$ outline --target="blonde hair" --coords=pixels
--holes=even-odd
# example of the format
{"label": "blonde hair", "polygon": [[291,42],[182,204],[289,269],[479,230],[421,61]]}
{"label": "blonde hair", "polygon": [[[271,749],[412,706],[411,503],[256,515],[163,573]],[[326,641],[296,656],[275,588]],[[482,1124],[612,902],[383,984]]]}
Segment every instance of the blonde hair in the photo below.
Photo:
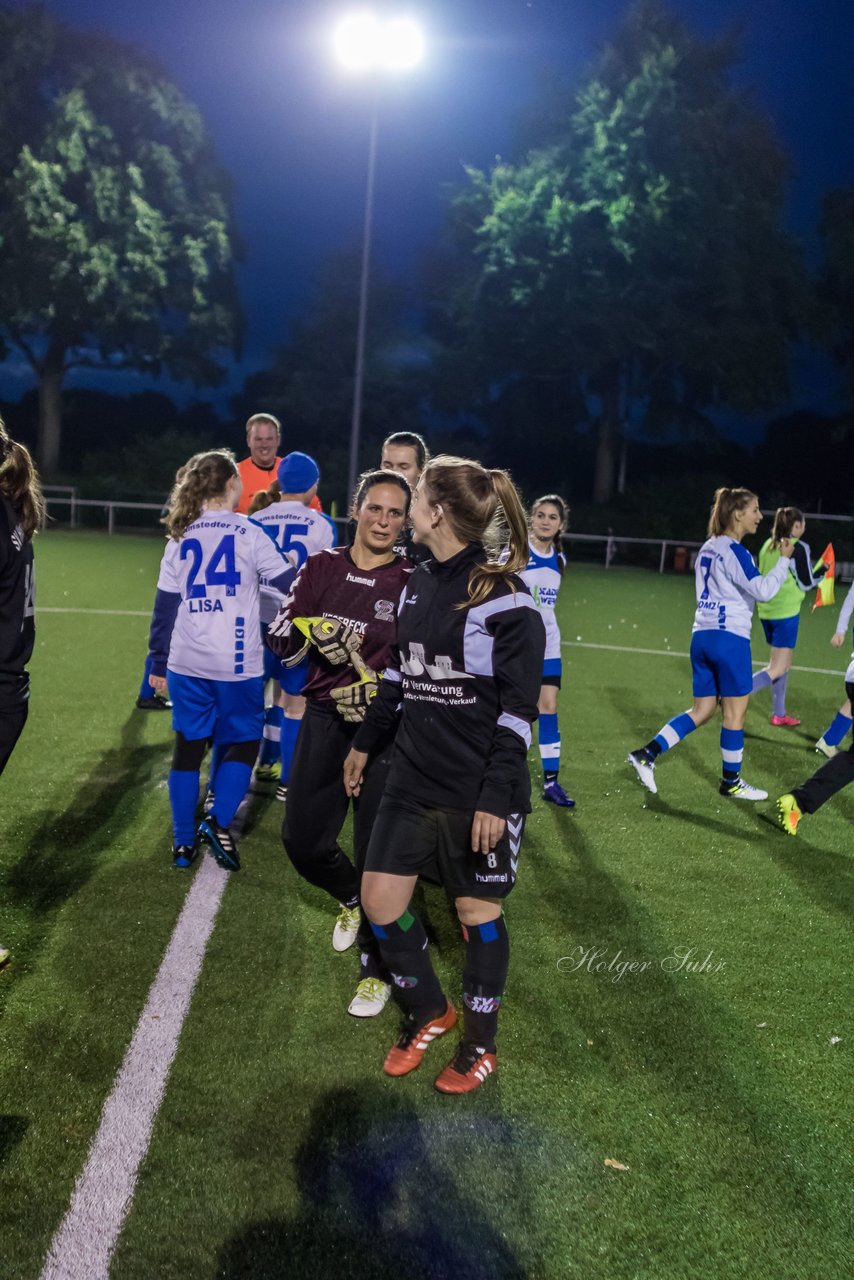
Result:
{"label": "blonde hair", "polygon": [[274,480],[268,490],[263,490],[256,493],[249,508],[248,515],[251,516],[275,503],[279,502],[282,496],[280,486],[278,480]]}
{"label": "blonde hair", "polygon": [[189,525],[199,517],[206,501],[224,496],[230,480],[239,475],[234,453],[226,448],[195,454],[178,470],[168,503],[168,511],[162,522],[166,527],[171,538],[179,541]]}
{"label": "blonde hair", "polygon": [[487,558],[473,568],[468,581],[468,601],[456,607],[463,608],[478,605],[488,598],[497,579],[504,581],[515,591],[513,576],[525,568],[529,558],[528,525],[523,505],[508,473],[502,470],[488,470],[475,460],[441,455],[427,462],[421,478],[424,495],[431,505],[441,505],[450,530],[463,544],[483,543]]}
{"label": "blonde hair", "polygon": [[771,544],[773,548],[778,548],[782,538],[790,538],[794,524],[805,521],[804,514],[800,509],[793,507],[780,507],[775,513],[771,538]]}
{"label": "blonde hair", "polygon": [[0,493],[8,499],[19,518],[26,540],[29,541],[37,530],[43,527],[45,520],[45,505],[39,478],[28,449],[10,438],[2,418],[0,418]]}
{"label": "blonde hair", "polygon": [[724,536],[731,523],[734,515],[744,510],[754,500],[758,501],[757,495],[746,488],[738,488],[732,489],[720,486],[715,492],[708,525],[707,537]]}

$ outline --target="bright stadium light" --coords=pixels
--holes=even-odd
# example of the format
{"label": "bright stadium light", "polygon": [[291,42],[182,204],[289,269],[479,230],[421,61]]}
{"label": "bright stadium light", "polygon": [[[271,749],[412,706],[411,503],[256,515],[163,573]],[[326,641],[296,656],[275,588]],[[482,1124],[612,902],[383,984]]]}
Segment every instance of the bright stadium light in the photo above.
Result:
{"label": "bright stadium light", "polygon": [[416,23],[408,17],[384,18],[370,12],[363,12],[349,15],[340,21],[334,32],[333,43],[336,56],[343,67],[352,72],[389,71],[406,71],[416,66],[423,56],[424,44],[422,32]]}
{"label": "bright stadium light", "polygon": [[333,48],[338,61],[347,71],[371,76],[374,81],[373,97],[370,122],[363,231],[353,398],[348,471],[348,495],[353,493],[358,472],[358,460],[361,430],[365,342],[368,302],[370,257],[379,117],[379,89],[382,76],[411,70],[422,60],[425,40],[419,27],[410,17],[381,15],[370,11],[360,11],[340,20],[333,34]]}

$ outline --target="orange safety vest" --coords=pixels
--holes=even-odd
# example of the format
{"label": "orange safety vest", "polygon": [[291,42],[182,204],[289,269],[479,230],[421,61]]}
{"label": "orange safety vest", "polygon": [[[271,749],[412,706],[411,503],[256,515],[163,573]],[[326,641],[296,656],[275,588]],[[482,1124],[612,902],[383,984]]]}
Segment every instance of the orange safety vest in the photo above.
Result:
{"label": "orange safety vest", "polygon": [[[240,513],[247,514],[253,500],[258,493],[267,490],[277,478],[277,470],[283,458],[277,457],[269,469],[258,467],[250,456],[238,463],[238,471],[241,477],[243,489],[240,501],[235,510]],[[323,507],[316,493],[309,504],[312,509],[322,512]]]}

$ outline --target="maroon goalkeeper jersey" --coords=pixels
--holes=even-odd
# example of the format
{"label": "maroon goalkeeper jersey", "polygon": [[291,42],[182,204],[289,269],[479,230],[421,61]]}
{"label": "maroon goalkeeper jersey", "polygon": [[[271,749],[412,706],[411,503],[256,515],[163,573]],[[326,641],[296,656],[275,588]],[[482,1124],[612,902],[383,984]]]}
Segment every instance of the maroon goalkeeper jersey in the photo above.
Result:
{"label": "maroon goalkeeper jersey", "polygon": [[[359,569],[352,560],[349,548],[336,548],[311,555],[300,570],[283,607],[286,618],[323,617],[340,620],[352,626],[362,637],[360,655],[367,665],[377,672],[383,671],[388,664],[391,646],[395,639],[398,602],[414,566],[400,556],[382,566],[369,570]],[[332,704],[331,689],[352,684],[357,677],[351,664],[332,666],[311,646],[308,652],[308,672],[303,694],[314,701]],[[286,637],[268,637],[268,644],[283,657],[297,653],[304,643],[303,635],[293,626]]]}

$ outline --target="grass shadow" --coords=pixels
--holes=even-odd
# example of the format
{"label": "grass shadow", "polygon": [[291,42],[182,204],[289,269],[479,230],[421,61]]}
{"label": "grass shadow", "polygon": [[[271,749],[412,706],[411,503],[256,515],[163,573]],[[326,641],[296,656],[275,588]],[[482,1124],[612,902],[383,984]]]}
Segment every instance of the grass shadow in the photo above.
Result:
{"label": "grass shadow", "polygon": [[[318,1280],[386,1280],[443,1280],[460,1275],[475,1280],[524,1280],[528,1273],[498,1231],[486,1220],[473,1197],[463,1195],[431,1150],[443,1134],[428,1133],[412,1105],[391,1097],[379,1086],[332,1090],[314,1106],[306,1135],[296,1154],[294,1166],[302,1207],[291,1219],[269,1219],[252,1223],[221,1249],[216,1274],[226,1280],[290,1280],[294,1276],[311,1276]],[[512,1158],[513,1136],[508,1123],[499,1120],[500,1134],[488,1137]]]}
{"label": "grass shadow", "polygon": [[143,721],[135,709],[122,727],[120,744],[104,751],[87,778],[61,813],[44,816],[41,823],[28,838],[26,852],[10,869],[5,880],[5,891],[12,902],[25,907],[35,915],[43,915],[60,906],[82,888],[90,877],[105,848],[131,825],[139,807],[148,801],[152,764],[164,756],[164,743],[142,744]]}

